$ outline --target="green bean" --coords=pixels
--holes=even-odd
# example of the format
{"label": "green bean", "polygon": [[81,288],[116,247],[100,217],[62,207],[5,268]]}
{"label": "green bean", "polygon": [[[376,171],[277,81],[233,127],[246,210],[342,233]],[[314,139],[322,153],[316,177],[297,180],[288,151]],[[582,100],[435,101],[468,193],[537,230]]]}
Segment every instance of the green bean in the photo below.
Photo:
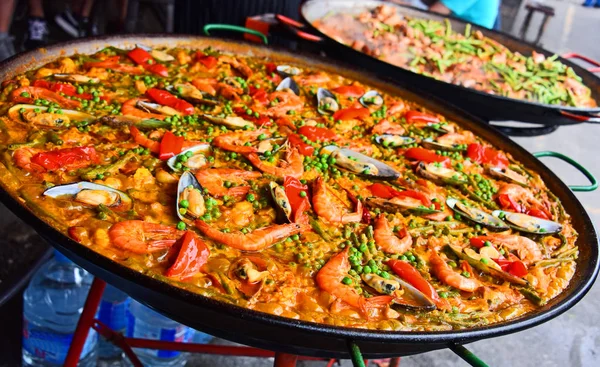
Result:
{"label": "green bean", "polygon": [[330,241],[332,239],[331,238],[327,232],[323,229],[318,221],[312,218],[309,221],[309,222],[314,231],[318,234],[326,241]]}
{"label": "green bean", "polygon": [[56,145],[61,145],[64,143],[63,141],[57,133],[53,131],[49,131],[47,135],[49,141]]}
{"label": "green bean", "polygon": [[115,162],[111,164],[96,167],[81,174],[81,178],[85,180],[91,180],[95,179],[98,175],[102,174],[103,175],[107,173],[115,173],[121,168],[127,164],[130,160],[134,159],[138,159],[135,153],[129,151]]}

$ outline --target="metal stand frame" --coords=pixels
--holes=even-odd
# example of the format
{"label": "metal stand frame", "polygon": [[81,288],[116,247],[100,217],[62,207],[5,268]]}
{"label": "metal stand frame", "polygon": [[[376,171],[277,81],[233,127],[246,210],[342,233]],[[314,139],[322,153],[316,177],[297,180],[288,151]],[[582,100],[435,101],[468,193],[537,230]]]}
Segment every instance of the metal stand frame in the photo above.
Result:
{"label": "metal stand frame", "polygon": [[[240,356],[264,358],[274,358],[274,367],[295,367],[298,360],[315,360],[328,361],[327,367],[332,367],[337,360],[333,359],[299,356],[243,346],[231,346],[170,342],[135,338],[128,338],[110,328],[94,318],[102,297],[106,284],[102,279],[94,278],[81,315],[76,328],[69,351],[65,360],[64,367],[76,367],[86,339],[91,327],[109,341],[124,351],[134,367],[144,367],[131,348],[145,348],[231,356]],[[354,365],[358,367],[363,367],[369,362],[364,360],[357,345],[350,342],[351,357]],[[392,358],[388,367],[399,367],[400,358]]]}

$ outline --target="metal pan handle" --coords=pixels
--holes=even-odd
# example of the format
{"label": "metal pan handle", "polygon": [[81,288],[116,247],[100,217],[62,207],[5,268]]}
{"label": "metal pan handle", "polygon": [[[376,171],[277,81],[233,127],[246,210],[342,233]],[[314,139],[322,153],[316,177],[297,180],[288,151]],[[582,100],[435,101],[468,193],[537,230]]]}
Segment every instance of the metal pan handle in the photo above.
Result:
{"label": "metal pan handle", "polygon": [[590,64],[595,66],[596,67],[586,69],[588,70],[588,71],[593,73],[600,72],[600,63],[594,60],[582,55],[575,53],[567,53],[563,55],[562,54],[562,58],[567,59],[574,58],[579,59],[585,61]]}
{"label": "metal pan handle", "polygon": [[208,24],[203,27],[203,31],[205,35],[210,36],[210,30],[221,30],[232,31],[251,34],[260,38],[266,46],[268,42],[267,36],[260,32],[252,29],[240,26],[233,25],[227,24]]}
{"label": "metal pan handle", "polygon": [[585,115],[581,115],[570,111],[560,110],[559,109],[559,113],[574,120],[582,122],[593,123],[600,123],[600,116],[596,114],[592,114],[592,113]]}
{"label": "metal pan handle", "polygon": [[298,28],[304,28],[305,26],[304,24],[285,16],[280,14],[276,14],[275,17],[278,21],[283,27],[283,28],[297,37],[310,42],[316,43],[320,43],[324,42],[324,39],[320,37],[304,31],[303,31]]}
{"label": "metal pan handle", "polygon": [[598,188],[598,184],[597,180],[592,173],[580,164],[571,158],[560,153],[551,151],[544,151],[540,152],[532,153],[536,158],[547,157],[554,157],[562,160],[568,163],[574,167],[579,171],[584,174],[591,184],[587,186],[573,185],[568,186],[572,191],[577,192],[589,192],[594,191]]}

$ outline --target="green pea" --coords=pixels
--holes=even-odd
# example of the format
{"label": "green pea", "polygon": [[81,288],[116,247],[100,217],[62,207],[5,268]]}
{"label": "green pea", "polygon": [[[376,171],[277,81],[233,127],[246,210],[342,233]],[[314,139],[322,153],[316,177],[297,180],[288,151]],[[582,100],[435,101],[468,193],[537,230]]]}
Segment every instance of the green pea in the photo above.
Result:
{"label": "green pea", "polygon": [[253,202],[255,201],[255,197],[254,194],[250,194],[252,193],[248,194],[246,197],[246,200],[249,202]]}
{"label": "green pea", "polygon": [[352,279],[346,276],[342,279],[342,283],[346,285],[349,285],[353,283]]}
{"label": "green pea", "polygon": [[186,224],[182,221],[180,221],[177,225],[177,229],[180,230],[185,230],[186,228]]}
{"label": "green pea", "polygon": [[302,197],[303,198],[307,196],[307,193],[305,191],[301,191],[299,194],[301,198]]}
{"label": "green pea", "polygon": [[371,267],[367,265],[363,267],[363,273],[368,274],[370,274],[372,271]]}

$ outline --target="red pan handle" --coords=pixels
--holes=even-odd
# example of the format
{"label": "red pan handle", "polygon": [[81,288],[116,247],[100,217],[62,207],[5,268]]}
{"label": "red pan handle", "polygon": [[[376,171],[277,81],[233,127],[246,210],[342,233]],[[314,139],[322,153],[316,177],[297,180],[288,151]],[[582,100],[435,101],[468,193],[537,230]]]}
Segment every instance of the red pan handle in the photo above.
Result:
{"label": "red pan handle", "polygon": [[585,61],[590,64],[595,66],[596,67],[588,68],[587,70],[594,73],[599,72],[600,72],[600,63],[594,60],[582,55],[575,53],[567,53],[563,55],[562,54],[562,58],[567,59],[574,58],[579,59]]}
{"label": "red pan handle", "polygon": [[304,24],[285,16],[280,14],[276,14],[275,17],[282,26],[291,33],[297,37],[311,42],[317,43],[324,42],[323,38],[304,31],[297,29],[300,28],[304,28],[305,26]]}

